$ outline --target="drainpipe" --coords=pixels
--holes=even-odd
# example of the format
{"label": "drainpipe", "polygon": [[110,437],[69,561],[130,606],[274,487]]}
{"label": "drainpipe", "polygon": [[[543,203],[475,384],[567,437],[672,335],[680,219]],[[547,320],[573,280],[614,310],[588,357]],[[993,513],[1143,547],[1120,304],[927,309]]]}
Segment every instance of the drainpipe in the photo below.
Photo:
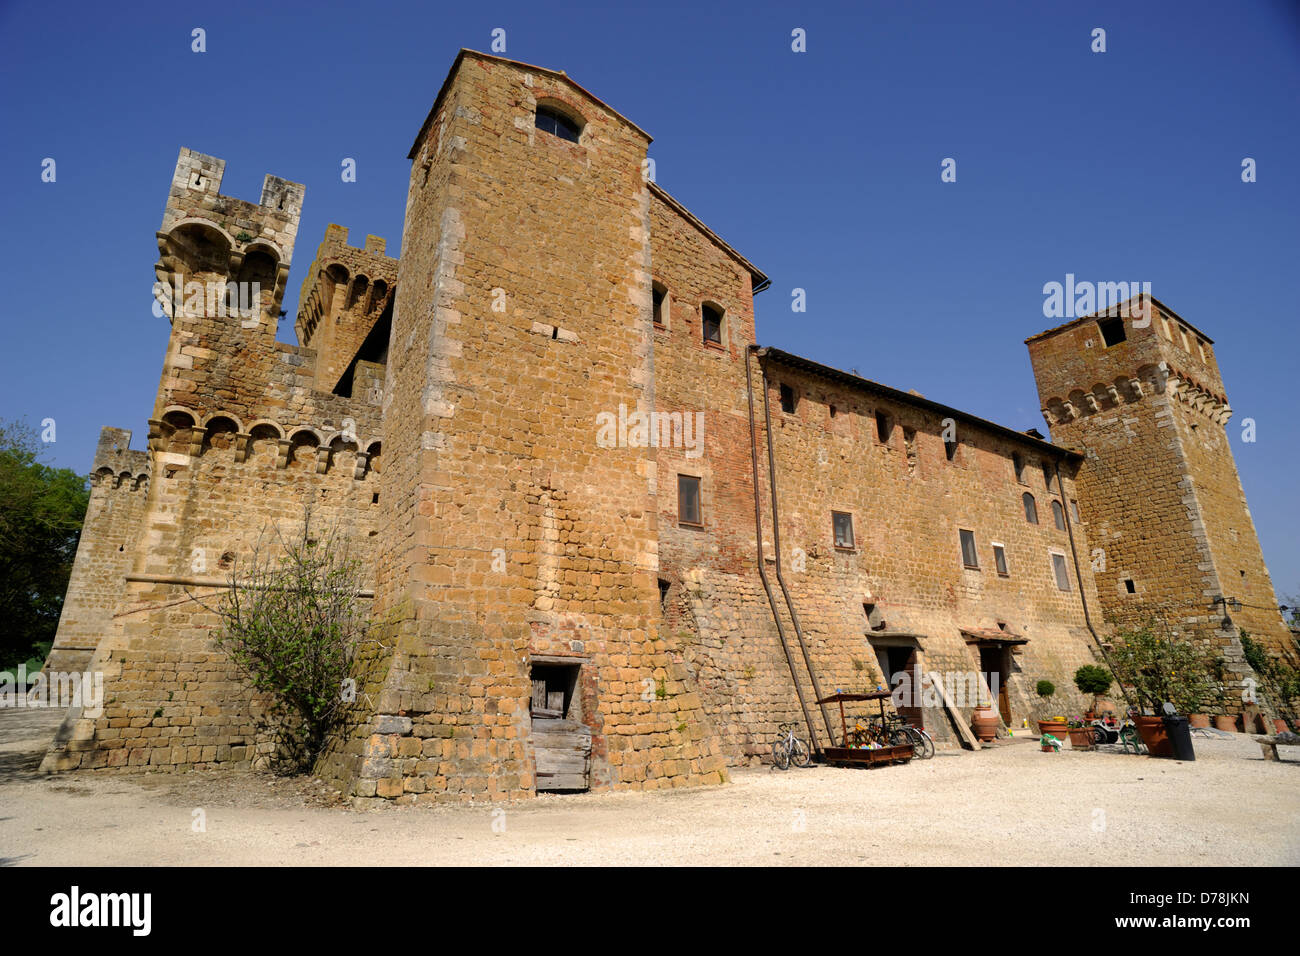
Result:
{"label": "drainpipe", "polygon": [[1091,621],[1072,527],[1069,504],[1062,481],[1058,459],[1054,464],[1057,487],[1060,494],[1062,507],[1074,565],[1081,603],[1086,625],[1108,667],[1115,676],[1122,695],[1130,709],[1134,709],[1134,705],[1116,671],[1102,641],[1096,631]]}
{"label": "drainpipe", "polygon": [[746,352],[746,371],[753,477],[757,558],[758,571],[769,603],[805,723],[809,731],[811,748],[816,753],[821,753],[814,724],[810,715],[799,680],[785,631],[781,622],[777,604],[766,571],[763,551],[757,446],[756,441],[750,360],[750,353],[757,351],[757,345],[750,344]]}
{"label": "drainpipe", "polygon": [[[796,635],[817,700],[824,699],[802,631],[800,622],[783,575],[779,530],[779,517],[777,484],[773,437],[771,424],[768,380],[765,368],[761,361],[763,353],[759,350],[760,370],[762,375],[763,399],[773,517],[773,538],[777,579],[793,623]],[[819,705],[829,738],[834,741],[834,731],[825,705]]]}

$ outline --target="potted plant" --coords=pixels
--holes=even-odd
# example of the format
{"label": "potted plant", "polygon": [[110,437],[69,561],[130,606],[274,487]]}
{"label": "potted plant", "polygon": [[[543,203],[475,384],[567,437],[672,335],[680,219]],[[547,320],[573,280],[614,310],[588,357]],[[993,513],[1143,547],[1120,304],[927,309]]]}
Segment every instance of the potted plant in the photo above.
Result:
{"label": "potted plant", "polygon": [[1068,720],[1068,732],[1072,749],[1081,750],[1093,749],[1095,741],[1093,729],[1083,718],[1075,717]]}
{"label": "potted plant", "polygon": [[1082,666],[1075,672],[1074,679],[1077,688],[1083,693],[1092,696],[1092,708],[1083,715],[1088,720],[1095,719],[1098,708],[1098,698],[1107,693],[1113,681],[1113,677],[1107,668],[1094,664],[1087,664]]}
{"label": "potted plant", "polygon": [[1164,723],[1163,706],[1167,701],[1181,714],[1194,713],[1213,690],[1211,676],[1215,663],[1206,655],[1188,643],[1156,634],[1153,623],[1142,628],[1118,634],[1112,662],[1121,683],[1130,689],[1142,712],[1133,716],[1140,736],[1152,756],[1173,757],[1173,748]]}
{"label": "potted plant", "polygon": [[[1065,717],[1053,716],[1046,719],[1037,720],[1041,734],[1050,734],[1061,740],[1066,739],[1068,728]],[[1055,685],[1050,681],[1046,679],[1037,681],[1036,692],[1043,701],[1044,709],[1055,693]]]}

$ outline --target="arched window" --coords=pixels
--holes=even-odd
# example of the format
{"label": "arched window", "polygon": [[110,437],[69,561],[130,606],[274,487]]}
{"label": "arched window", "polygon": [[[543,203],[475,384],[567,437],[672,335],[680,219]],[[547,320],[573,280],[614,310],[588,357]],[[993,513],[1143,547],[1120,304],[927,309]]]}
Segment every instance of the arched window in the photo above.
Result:
{"label": "arched window", "polygon": [[537,129],[547,132],[574,143],[578,143],[581,135],[581,126],[571,118],[558,110],[547,106],[540,105],[536,108],[535,119],[535,125]]}
{"label": "arched window", "polygon": [[1065,523],[1064,510],[1060,502],[1056,500],[1052,500],[1051,505],[1054,522],[1057,530],[1066,530]]}
{"label": "arched window", "polygon": [[1022,497],[1026,520],[1032,524],[1037,524],[1038,520],[1036,502],[1032,493],[1026,492]]}

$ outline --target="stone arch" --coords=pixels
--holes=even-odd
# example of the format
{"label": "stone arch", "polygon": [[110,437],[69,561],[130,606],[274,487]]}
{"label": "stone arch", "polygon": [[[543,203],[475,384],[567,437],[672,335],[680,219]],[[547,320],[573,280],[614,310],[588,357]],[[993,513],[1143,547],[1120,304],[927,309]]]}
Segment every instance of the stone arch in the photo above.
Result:
{"label": "stone arch", "polygon": [[229,233],[212,222],[191,218],[178,222],[166,236],[166,254],[174,260],[176,269],[186,277],[207,273],[225,275],[229,272],[230,253],[236,242]]}
{"label": "stone arch", "polygon": [[363,301],[366,295],[368,287],[368,278],[363,274],[358,273],[354,279],[350,287],[345,307],[351,309],[359,303]]}
{"label": "stone arch", "polygon": [[[262,244],[250,248],[245,254],[239,268],[237,283],[249,285],[249,290],[232,291],[250,310],[256,308],[258,317],[271,301],[275,293],[280,259],[274,248],[268,244]],[[258,293],[256,297],[251,294],[254,285]]]}
{"label": "stone arch", "polygon": [[377,474],[382,471],[381,460],[382,444],[380,440],[374,440],[367,446],[366,450],[368,457],[368,465],[369,469]]}
{"label": "stone arch", "polygon": [[1063,400],[1060,397],[1054,396],[1044,402],[1044,408],[1049,419],[1049,423],[1062,423],[1068,420]]}
{"label": "stone arch", "polygon": [[316,450],[322,443],[321,437],[316,430],[309,427],[300,427],[292,432],[289,437],[288,467],[315,471]]}
{"label": "stone arch", "polygon": [[1089,411],[1089,407],[1085,400],[1085,392],[1080,389],[1074,389],[1069,394],[1069,401],[1078,412],[1082,415],[1086,415]]}
{"label": "stone arch", "polygon": [[360,441],[355,438],[349,438],[340,432],[329,441],[329,468],[341,467],[346,469],[349,474],[354,470],[356,456],[360,448]]}
{"label": "stone arch", "polygon": [[203,453],[213,450],[220,452],[233,452],[236,444],[236,436],[242,429],[235,417],[220,413],[209,416],[204,424],[205,432],[202,444]]}
{"label": "stone arch", "polygon": [[134,477],[131,487],[132,490],[138,490],[147,489],[149,478],[147,474],[142,473]]}
{"label": "stone arch", "polygon": [[192,429],[196,426],[196,418],[190,410],[178,406],[164,412],[161,420],[163,424],[162,435],[164,451],[188,454]]}
{"label": "stone arch", "polygon": [[371,300],[367,312],[371,312],[378,308],[382,308],[388,295],[388,286],[384,279],[378,279],[372,284]]}
{"label": "stone arch", "polygon": [[267,419],[253,423],[249,432],[249,457],[274,464],[278,455],[279,442],[283,439],[283,433],[279,425]]}
{"label": "stone arch", "polygon": [[215,411],[208,414],[206,418],[202,420],[202,427],[210,429],[214,427],[213,423],[220,419],[224,419],[230,422],[235,426],[235,430],[240,432],[244,431],[244,426],[238,417],[231,412],[223,411]]}
{"label": "stone arch", "polygon": [[108,487],[112,485],[115,476],[111,468],[104,466],[95,471],[91,477],[91,482],[92,486],[99,486]]}

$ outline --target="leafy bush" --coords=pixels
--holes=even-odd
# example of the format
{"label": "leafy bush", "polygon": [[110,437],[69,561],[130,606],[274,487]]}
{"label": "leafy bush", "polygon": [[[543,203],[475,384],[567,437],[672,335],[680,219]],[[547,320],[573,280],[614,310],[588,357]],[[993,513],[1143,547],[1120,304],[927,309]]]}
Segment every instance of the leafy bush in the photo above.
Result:
{"label": "leafy bush", "polygon": [[368,627],[368,617],[359,604],[363,565],[349,554],[346,539],[333,527],[320,541],[313,537],[310,512],[305,513],[301,534],[287,541],[276,529],[280,554],[272,559],[262,539],[248,561],[232,566],[229,593],[217,611],[223,622],[216,641],[257,690],[271,695],[278,746],[274,768],[291,773],[308,771],[339,729],[351,697],[345,690]]}
{"label": "leafy bush", "polygon": [[1036,690],[1037,694],[1045,699],[1054,695],[1056,687],[1051,681],[1045,679],[1037,681]]}

